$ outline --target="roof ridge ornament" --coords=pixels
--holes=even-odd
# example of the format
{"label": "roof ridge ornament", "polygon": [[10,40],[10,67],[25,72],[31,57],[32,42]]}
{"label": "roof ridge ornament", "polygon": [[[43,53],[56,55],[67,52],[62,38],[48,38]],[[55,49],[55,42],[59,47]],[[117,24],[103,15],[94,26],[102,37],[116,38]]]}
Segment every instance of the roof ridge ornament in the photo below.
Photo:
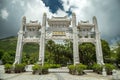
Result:
{"label": "roof ridge ornament", "polygon": [[38,23],[38,20],[32,21],[34,20],[30,20],[30,23]]}
{"label": "roof ridge ornament", "polygon": [[81,20],[81,23],[89,23],[89,21],[87,20],[85,21]]}
{"label": "roof ridge ornament", "polygon": [[67,19],[68,16],[66,15],[67,16],[60,17],[52,16],[53,19],[65,19],[63,18]]}
{"label": "roof ridge ornament", "polygon": [[76,16],[76,15],[73,11],[72,16]]}

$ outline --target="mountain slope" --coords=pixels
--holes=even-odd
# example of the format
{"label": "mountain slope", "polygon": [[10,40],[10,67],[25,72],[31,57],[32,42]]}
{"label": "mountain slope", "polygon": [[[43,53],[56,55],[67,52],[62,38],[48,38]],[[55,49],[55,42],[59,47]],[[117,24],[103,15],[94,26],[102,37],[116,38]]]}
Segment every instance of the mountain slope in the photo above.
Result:
{"label": "mountain slope", "polygon": [[[3,39],[0,39],[0,50],[2,50],[6,52],[11,51],[16,51],[17,41],[17,37],[13,36],[9,37]],[[34,53],[38,53],[39,51],[39,45],[35,43],[26,43],[23,48],[23,52],[28,53],[26,54]]]}

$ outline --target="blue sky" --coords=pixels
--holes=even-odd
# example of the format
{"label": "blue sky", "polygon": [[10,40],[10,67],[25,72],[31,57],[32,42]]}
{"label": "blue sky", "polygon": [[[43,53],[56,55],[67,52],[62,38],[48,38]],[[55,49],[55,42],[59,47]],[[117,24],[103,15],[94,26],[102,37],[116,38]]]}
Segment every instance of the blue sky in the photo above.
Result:
{"label": "blue sky", "polygon": [[52,16],[63,16],[68,15],[70,18],[72,12],[75,12],[77,17],[77,22],[81,21],[82,20],[88,20],[91,22],[93,16],[96,16],[98,20],[98,23],[99,29],[101,33],[101,38],[106,40],[111,44],[119,40],[120,40],[120,0],[0,0],[0,38],[4,38],[10,36],[16,36],[19,29],[21,25],[21,20],[22,16],[26,16],[27,17],[27,21],[32,20],[39,20],[41,23],[42,19],[42,15],[45,11],[47,14],[48,18],[50,18]]}

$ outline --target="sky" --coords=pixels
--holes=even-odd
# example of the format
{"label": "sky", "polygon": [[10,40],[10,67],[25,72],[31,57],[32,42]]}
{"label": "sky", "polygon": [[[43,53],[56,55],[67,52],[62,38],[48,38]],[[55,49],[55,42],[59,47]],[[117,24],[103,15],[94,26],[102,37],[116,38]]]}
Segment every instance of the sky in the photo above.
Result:
{"label": "sky", "polygon": [[40,22],[42,22],[42,16],[45,11],[47,13],[47,17],[50,18],[53,16],[66,16],[71,17],[72,12],[76,13],[77,22],[81,21],[82,20],[84,21],[89,20],[89,22],[92,22],[92,17],[95,16],[97,17],[98,24],[99,30],[101,34],[101,38],[109,42],[109,44],[113,44],[117,41],[120,41],[120,0],[0,0],[0,39],[3,38],[11,36],[17,36],[17,34],[21,25],[21,20],[23,16],[26,16],[27,20],[28,23],[30,19],[31,20],[37,20]]}

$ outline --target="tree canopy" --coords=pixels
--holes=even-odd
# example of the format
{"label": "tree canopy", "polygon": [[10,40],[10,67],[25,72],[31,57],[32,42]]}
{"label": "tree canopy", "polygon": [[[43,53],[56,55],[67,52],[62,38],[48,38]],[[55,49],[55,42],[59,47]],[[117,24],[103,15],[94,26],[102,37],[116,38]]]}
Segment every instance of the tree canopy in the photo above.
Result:
{"label": "tree canopy", "polygon": [[[68,40],[66,40],[65,39],[64,44],[57,44],[53,41],[52,40],[48,40],[45,45],[45,63],[58,64],[60,64],[64,66],[68,64],[67,63],[73,64],[73,45],[72,41]],[[9,38],[0,40],[0,59],[4,60],[3,61],[3,63],[12,63],[14,62],[15,54],[17,39],[16,37],[11,37],[13,38]],[[79,52],[80,62],[87,65],[91,65],[95,63],[96,61],[95,47],[94,44],[88,43],[81,43],[83,44],[79,44]],[[39,49],[39,45],[35,43],[28,43],[24,45],[22,55],[22,62],[28,64],[33,64],[37,62],[38,61]],[[109,45],[107,41],[103,40],[101,40],[102,48],[104,59],[105,62],[111,62],[107,59],[111,59],[112,53],[111,53]],[[117,59],[115,58],[116,60],[120,61],[119,58],[120,60],[120,50],[118,46],[117,55]]]}

